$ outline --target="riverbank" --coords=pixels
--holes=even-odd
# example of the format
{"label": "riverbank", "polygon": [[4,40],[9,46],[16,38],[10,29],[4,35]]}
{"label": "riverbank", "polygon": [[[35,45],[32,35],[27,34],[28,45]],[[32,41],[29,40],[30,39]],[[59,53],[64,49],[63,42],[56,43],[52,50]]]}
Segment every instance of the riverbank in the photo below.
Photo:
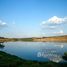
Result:
{"label": "riverbank", "polygon": [[11,42],[15,41],[19,41],[32,42],[67,42],[67,35],[62,35],[64,36],[57,36],[45,37],[37,37],[25,38],[0,38],[0,43],[3,42],[9,42],[13,41]]}
{"label": "riverbank", "polygon": [[67,67],[67,63],[62,63],[48,62],[39,62],[35,61],[25,60],[13,55],[11,55],[2,51],[0,51],[0,67]]}
{"label": "riverbank", "polygon": [[38,38],[34,38],[33,41],[42,42],[67,42],[67,35],[62,35],[64,36],[57,36],[45,37]]}
{"label": "riverbank", "polygon": [[0,43],[7,42],[11,42],[20,41],[31,42],[33,41],[33,38],[0,38]]}

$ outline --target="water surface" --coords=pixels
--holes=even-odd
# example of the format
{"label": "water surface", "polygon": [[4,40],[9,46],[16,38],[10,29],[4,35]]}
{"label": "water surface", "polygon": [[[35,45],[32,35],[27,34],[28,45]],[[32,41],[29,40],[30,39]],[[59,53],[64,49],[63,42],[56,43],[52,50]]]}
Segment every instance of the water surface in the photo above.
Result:
{"label": "water surface", "polygon": [[50,61],[59,62],[63,62],[64,60],[63,61],[62,57],[64,54],[64,52],[67,52],[67,43],[55,42],[8,42],[1,44],[5,46],[6,47],[0,48],[0,51],[3,51],[13,55],[15,55],[22,58],[27,60],[31,60],[44,61]]}

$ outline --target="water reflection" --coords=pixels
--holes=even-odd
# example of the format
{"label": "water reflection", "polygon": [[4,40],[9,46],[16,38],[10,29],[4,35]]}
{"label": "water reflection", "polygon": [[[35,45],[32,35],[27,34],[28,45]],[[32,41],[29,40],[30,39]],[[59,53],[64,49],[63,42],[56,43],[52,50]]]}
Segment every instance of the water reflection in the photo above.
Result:
{"label": "water reflection", "polygon": [[57,63],[63,60],[62,57],[59,52],[56,51],[56,49],[45,49],[44,51],[40,52],[37,53],[37,57],[39,57],[48,58],[50,61],[57,62]]}
{"label": "water reflection", "polygon": [[62,61],[63,63],[64,59],[63,61],[62,57],[64,54],[64,52],[67,52],[67,43],[63,43],[53,42],[9,42],[5,43],[4,44],[2,43],[0,44],[4,46],[5,45],[4,49],[2,50],[1,48],[1,50],[6,52],[10,54],[12,54],[25,59],[30,60],[44,61],[50,61],[57,62],[57,63]]}
{"label": "water reflection", "polygon": [[55,44],[56,48],[57,47],[63,48],[64,46],[64,44],[62,43],[60,44]]}
{"label": "water reflection", "polygon": [[5,42],[0,42],[0,49],[3,49],[5,47],[3,43]]}
{"label": "water reflection", "polygon": [[[59,63],[58,62],[64,61],[62,57],[65,51],[67,51],[66,49],[67,47],[66,45],[67,43],[54,42],[49,43],[51,42],[49,42],[45,43],[47,44],[43,43],[43,47],[41,48],[40,52],[37,53],[37,57],[47,58],[51,61]],[[44,46],[44,44],[45,44],[45,45]],[[65,48],[65,46],[66,46],[66,47]]]}

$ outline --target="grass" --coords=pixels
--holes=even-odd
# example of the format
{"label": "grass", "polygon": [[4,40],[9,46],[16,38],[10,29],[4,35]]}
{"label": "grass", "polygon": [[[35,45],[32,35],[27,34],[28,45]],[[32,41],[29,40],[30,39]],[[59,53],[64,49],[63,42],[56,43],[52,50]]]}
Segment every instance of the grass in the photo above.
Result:
{"label": "grass", "polygon": [[67,67],[67,63],[62,63],[48,62],[41,62],[35,61],[25,60],[13,55],[11,55],[2,51],[0,51],[0,67]]}
{"label": "grass", "polygon": [[66,53],[65,51],[64,56],[61,57],[65,60],[67,60],[67,51]]}

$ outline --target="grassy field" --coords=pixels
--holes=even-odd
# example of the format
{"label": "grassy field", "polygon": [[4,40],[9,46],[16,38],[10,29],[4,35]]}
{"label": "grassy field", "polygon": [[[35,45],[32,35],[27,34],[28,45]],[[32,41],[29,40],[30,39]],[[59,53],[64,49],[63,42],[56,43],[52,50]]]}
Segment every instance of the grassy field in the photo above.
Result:
{"label": "grassy field", "polygon": [[34,40],[31,38],[0,38],[0,43],[5,42],[10,42],[19,41],[23,41],[27,42],[28,41],[29,42]]}
{"label": "grassy field", "polygon": [[13,55],[11,55],[7,53],[0,51],[0,67],[67,67],[67,63],[62,63],[48,62],[39,62],[35,61],[25,60]]}

